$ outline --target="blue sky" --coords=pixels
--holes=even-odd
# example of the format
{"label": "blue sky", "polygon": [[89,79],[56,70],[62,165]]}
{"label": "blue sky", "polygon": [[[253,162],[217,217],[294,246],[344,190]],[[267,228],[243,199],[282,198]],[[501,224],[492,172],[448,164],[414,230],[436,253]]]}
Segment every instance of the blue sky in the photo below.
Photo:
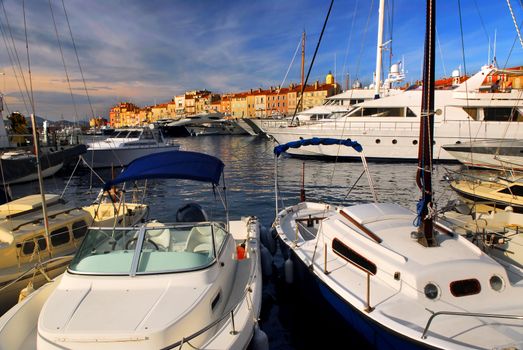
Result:
{"label": "blue sky", "polygon": [[[94,114],[106,116],[110,107],[120,101],[131,101],[141,106],[168,101],[175,95],[191,89],[207,89],[218,93],[239,91],[300,81],[300,52],[292,61],[303,30],[307,33],[306,58],[306,72],[310,63],[330,2],[326,0],[224,0],[220,1],[190,0],[64,0],[70,25]],[[0,55],[1,64],[0,89],[5,96],[8,110],[29,113],[31,109],[27,101],[23,102],[21,91],[29,91],[31,81],[37,115],[51,119],[86,120],[92,115],[64,13],[62,0],[51,0],[53,13],[47,0],[25,0],[25,28],[22,1],[3,0],[0,10],[0,20],[4,33]],[[461,0],[463,39],[461,35],[458,0],[445,0],[437,3],[437,76],[448,76],[459,67],[471,75],[489,60],[489,38],[492,57],[495,36],[497,62],[500,67],[523,65],[522,51],[507,3],[503,0]],[[346,74],[370,84],[375,69],[378,11],[379,0],[336,0],[308,82],[321,81],[330,70],[343,85]],[[392,63],[404,59],[407,81],[420,78],[424,34],[425,0],[388,0],[386,6],[385,41],[392,37]],[[520,1],[511,0],[516,20],[523,23],[523,12]],[[27,32],[31,77],[29,81],[25,32]],[[384,68],[388,67],[390,50],[384,53]],[[18,60],[27,82],[22,82]],[[14,55],[13,41],[19,57]]]}

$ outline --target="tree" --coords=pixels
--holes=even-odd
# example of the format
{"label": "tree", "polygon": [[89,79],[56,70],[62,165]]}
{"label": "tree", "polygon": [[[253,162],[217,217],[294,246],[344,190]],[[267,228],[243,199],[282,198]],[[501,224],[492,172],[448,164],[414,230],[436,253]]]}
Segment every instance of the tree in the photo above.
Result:
{"label": "tree", "polygon": [[16,143],[17,146],[26,146],[26,138],[24,135],[28,134],[26,118],[19,112],[12,112],[8,118],[11,124],[12,133],[11,142]]}

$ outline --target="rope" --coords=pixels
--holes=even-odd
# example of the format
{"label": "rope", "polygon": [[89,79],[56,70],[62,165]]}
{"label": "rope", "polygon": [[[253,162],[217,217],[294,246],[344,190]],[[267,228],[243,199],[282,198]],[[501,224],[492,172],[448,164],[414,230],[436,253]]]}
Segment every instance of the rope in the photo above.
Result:
{"label": "rope", "polygon": [[507,4],[509,8],[514,25],[519,39],[521,45],[523,48],[523,40],[518,26],[516,20],[513,10],[511,5],[510,0],[507,0]]}

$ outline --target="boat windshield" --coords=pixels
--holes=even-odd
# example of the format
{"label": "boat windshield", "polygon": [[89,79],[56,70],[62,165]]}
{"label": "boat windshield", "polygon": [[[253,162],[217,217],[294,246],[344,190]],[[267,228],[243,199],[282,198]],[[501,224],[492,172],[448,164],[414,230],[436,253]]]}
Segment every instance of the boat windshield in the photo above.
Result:
{"label": "boat windshield", "polygon": [[228,235],[222,223],[213,223],[167,225],[158,223],[149,223],[142,227],[124,228],[90,228],[69,267],[69,272],[83,274],[110,275],[128,275],[190,271],[203,268],[213,263],[223,247]]}

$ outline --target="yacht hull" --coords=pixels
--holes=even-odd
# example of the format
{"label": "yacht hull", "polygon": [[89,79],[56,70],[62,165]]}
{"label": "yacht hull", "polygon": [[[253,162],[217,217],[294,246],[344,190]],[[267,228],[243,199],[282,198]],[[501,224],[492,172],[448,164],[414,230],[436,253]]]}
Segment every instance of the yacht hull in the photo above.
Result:
{"label": "yacht hull", "polygon": [[174,146],[156,147],[149,148],[147,147],[129,147],[121,148],[93,149],[88,149],[86,154],[85,159],[90,166],[94,168],[101,168],[126,166],[135,159],[146,155],[179,149],[179,145],[172,145]]}
{"label": "yacht hull", "polygon": [[[363,146],[366,158],[375,160],[418,161],[418,146],[419,128],[415,121],[404,126],[404,130],[386,129],[376,121],[367,120],[361,123],[366,125],[364,129],[352,128],[343,129],[341,122],[331,128],[320,125],[316,128],[303,128],[277,127],[267,132],[279,144],[283,144],[303,138],[308,139],[313,137],[357,140]],[[461,142],[469,137],[465,134],[459,130],[465,130],[465,126],[460,123],[445,123],[435,126],[434,141],[434,160],[451,161],[457,161],[455,157],[441,146]],[[317,146],[307,146],[295,149],[289,149],[286,153],[296,156],[336,157],[360,159],[360,154],[353,149],[337,145],[319,145]],[[490,134],[477,134],[483,139],[498,137],[502,136],[502,126],[486,128]],[[375,123],[375,127],[370,126]]]}

